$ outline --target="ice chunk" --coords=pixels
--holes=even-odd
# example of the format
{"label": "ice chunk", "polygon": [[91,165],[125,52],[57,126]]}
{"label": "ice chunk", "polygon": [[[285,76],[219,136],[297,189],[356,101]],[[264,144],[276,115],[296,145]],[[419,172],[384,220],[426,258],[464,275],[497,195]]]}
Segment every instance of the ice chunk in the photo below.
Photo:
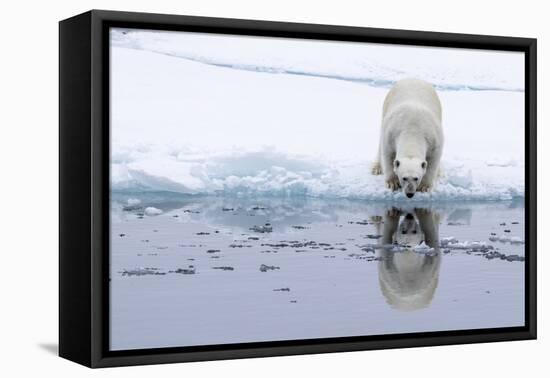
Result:
{"label": "ice chunk", "polygon": [[485,250],[493,249],[493,246],[490,245],[484,242],[476,241],[469,242],[469,241],[460,242],[455,239],[455,241],[451,242],[448,243],[444,245],[442,244],[445,248],[452,249],[456,249],[465,250],[469,249],[476,250],[480,249]]}
{"label": "ice chunk", "polygon": [[135,206],[140,204],[141,202],[141,200],[134,198],[128,198],[127,203],[128,206]]}
{"label": "ice chunk", "polygon": [[155,275],[163,275],[167,274],[164,272],[160,272],[158,268],[144,267],[138,267],[140,268],[130,269],[125,269],[120,273],[124,276],[136,276]]}
{"label": "ice chunk", "polygon": [[517,236],[497,235],[493,235],[489,237],[489,240],[494,242],[496,241],[504,243],[519,244],[524,244],[525,242],[523,239]]}
{"label": "ice chunk", "polygon": [[441,246],[445,246],[452,243],[457,243],[458,241],[458,239],[452,236],[448,237],[444,237],[440,239],[440,242]]}
{"label": "ice chunk", "polygon": [[144,211],[145,214],[149,216],[154,216],[162,214],[163,212],[162,210],[154,207],[147,207]]}
{"label": "ice chunk", "polygon": [[413,246],[413,251],[419,253],[424,253],[426,254],[434,252],[434,248],[429,247],[423,240],[420,244],[414,247]]}
{"label": "ice chunk", "polygon": [[524,240],[519,237],[515,236],[516,237],[511,237],[510,239],[510,243],[515,244],[524,244],[525,242]]}

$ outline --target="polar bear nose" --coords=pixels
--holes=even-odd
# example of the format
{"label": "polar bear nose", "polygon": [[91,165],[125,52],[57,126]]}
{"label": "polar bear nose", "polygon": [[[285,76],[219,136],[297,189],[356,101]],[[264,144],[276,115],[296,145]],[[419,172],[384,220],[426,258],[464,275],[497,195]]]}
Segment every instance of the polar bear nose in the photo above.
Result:
{"label": "polar bear nose", "polygon": [[412,198],[414,195],[414,193],[408,193],[405,195],[409,198]]}

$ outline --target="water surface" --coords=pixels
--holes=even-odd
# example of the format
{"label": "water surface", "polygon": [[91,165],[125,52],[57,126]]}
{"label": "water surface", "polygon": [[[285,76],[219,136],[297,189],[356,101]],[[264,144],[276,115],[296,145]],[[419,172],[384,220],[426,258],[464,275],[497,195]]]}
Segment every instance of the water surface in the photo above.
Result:
{"label": "water surface", "polygon": [[112,193],[110,348],[115,350],[402,333],[520,326],[524,325],[524,205],[522,201],[471,203],[378,203],[359,201],[297,198],[189,196],[160,193]]}

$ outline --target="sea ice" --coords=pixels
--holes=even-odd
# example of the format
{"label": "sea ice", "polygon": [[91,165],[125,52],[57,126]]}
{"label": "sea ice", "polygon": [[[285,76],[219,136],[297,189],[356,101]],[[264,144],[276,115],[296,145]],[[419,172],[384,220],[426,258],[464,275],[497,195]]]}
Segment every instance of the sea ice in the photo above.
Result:
{"label": "sea ice", "polygon": [[[129,192],[166,191],[187,194],[267,195],[407,201],[401,192],[393,193],[385,188],[382,177],[368,174],[377,148],[380,128],[380,112],[387,89],[316,76],[310,77],[285,73],[274,75],[226,68],[146,50],[143,46],[136,49],[122,41],[112,47],[112,137],[111,188],[116,191]],[[524,197],[524,93],[520,91],[494,90],[473,90],[470,85],[460,84],[463,90],[441,91],[440,95],[444,110],[445,148],[442,164],[443,172],[432,194],[419,193],[411,201],[508,200]],[[208,104],[217,111],[204,113],[196,104]],[[277,103],[284,111],[274,112],[273,103]],[[506,160],[500,161],[501,151],[506,151]],[[334,103],[336,96],[347,100]],[[339,124],[339,133],[334,132],[334,124]],[[193,48],[203,50],[202,46],[194,43]],[[498,107],[499,112],[486,111]],[[233,49],[226,54],[235,56]]]}

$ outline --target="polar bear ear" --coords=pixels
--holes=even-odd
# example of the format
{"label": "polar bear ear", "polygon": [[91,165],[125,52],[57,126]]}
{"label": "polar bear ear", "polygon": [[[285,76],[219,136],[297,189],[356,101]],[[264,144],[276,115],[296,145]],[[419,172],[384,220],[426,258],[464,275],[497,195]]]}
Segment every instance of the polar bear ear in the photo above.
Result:
{"label": "polar bear ear", "polygon": [[400,161],[396,159],[394,162],[394,167],[397,168],[399,167],[400,163]]}
{"label": "polar bear ear", "polygon": [[424,169],[426,169],[427,165],[427,163],[428,162],[424,161],[421,163],[421,167]]}

